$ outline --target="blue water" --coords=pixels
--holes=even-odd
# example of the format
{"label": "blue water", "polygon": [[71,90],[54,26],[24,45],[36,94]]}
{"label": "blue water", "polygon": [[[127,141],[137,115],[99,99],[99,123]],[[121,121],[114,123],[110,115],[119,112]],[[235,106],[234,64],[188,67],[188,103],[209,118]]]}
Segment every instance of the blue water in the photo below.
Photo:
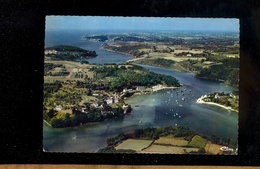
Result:
{"label": "blue water", "polygon": [[[118,64],[123,63],[133,58],[132,56],[125,55],[111,52],[102,50],[100,50],[100,45],[104,44],[101,42],[89,42],[81,39],[83,36],[88,35],[101,34],[106,32],[102,31],[81,31],[83,30],[77,31],[66,31],[62,30],[64,31],[47,31],[45,34],[45,47],[49,47],[59,45],[70,45],[75,46],[88,50],[96,51],[98,57],[96,57],[88,59],[84,59],[82,60],[86,60],[90,63],[102,64],[107,63],[114,63]],[[79,58],[77,61],[81,61]]]}
{"label": "blue water", "polygon": [[[237,139],[238,123],[238,113],[227,110],[217,106],[200,104],[196,103],[197,98],[203,95],[214,92],[232,92],[232,87],[228,85],[214,81],[195,78],[193,73],[183,73],[151,66],[141,65],[143,67],[157,73],[169,75],[178,79],[183,86],[182,88],[165,90],[143,95],[139,95],[129,98],[126,102],[132,105],[133,112],[125,117],[112,119],[99,123],[93,123],[87,124],[77,127],[58,129],[50,127],[45,124],[43,126],[43,145],[45,150],[55,152],[95,152],[106,146],[106,139],[115,136],[121,132],[130,132],[137,128],[172,126],[188,126],[193,130],[201,134],[208,136],[215,135],[219,137],[224,137]],[[123,63],[127,60],[131,59],[132,57],[111,52],[105,51],[99,49],[102,43],[98,42],[90,42],[82,41],[81,37],[87,34],[95,34],[99,32],[87,31],[54,31],[46,33],[46,38],[45,42],[47,47],[57,45],[71,45],[80,47],[89,50],[95,50],[99,56],[95,58],[87,60],[91,63],[103,64],[106,63]],[[181,100],[181,94],[180,90],[184,90],[185,101]],[[182,106],[176,105],[176,99]],[[179,94],[176,94],[177,89]]]}

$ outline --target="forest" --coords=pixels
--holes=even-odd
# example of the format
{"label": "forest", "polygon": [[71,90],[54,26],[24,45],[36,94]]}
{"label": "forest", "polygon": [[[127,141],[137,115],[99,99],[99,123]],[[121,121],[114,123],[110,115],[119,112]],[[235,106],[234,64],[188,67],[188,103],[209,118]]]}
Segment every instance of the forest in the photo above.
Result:
{"label": "forest", "polygon": [[[95,51],[90,51],[82,49],[78,47],[64,45],[60,45],[60,46],[49,47],[45,49],[46,53],[45,55],[52,58],[54,60],[74,60],[74,59],[82,57],[83,58],[87,58],[96,57],[97,55]],[[48,53],[48,50],[54,50],[57,52],[55,53]]]}
{"label": "forest", "polygon": [[101,82],[103,86],[102,88],[111,90],[112,91],[121,91],[125,88],[134,88],[138,86],[143,86],[150,87],[154,85],[161,84],[163,84],[167,86],[180,86],[179,81],[175,78],[171,76],[157,74],[144,69],[140,67],[135,65],[132,67],[125,68],[127,67],[122,65],[122,66],[115,65],[113,66],[99,66],[93,67],[89,70],[94,71],[94,78],[101,79],[103,79],[103,83]]}
{"label": "forest", "polygon": [[155,59],[145,59],[137,61],[137,62],[141,64],[145,64],[155,66],[167,68],[171,68],[172,66],[175,62],[175,61],[167,59],[162,58],[159,58]]}
{"label": "forest", "polygon": [[61,115],[57,116],[57,111],[53,109],[48,110],[44,107],[43,114],[43,119],[47,121],[52,127],[57,128],[71,127],[90,122],[98,122],[103,121],[110,118],[117,117],[121,117],[124,115],[124,111],[121,106],[111,107],[107,105],[106,107],[111,112],[104,115],[102,114],[100,109],[89,107],[89,112],[87,113],[83,113],[80,111],[75,107],[72,108],[72,114],[68,113],[65,113],[62,117]]}
{"label": "forest", "polygon": [[212,65],[211,67],[203,69],[197,74],[196,73],[196,77],[200,78],[204,78],[216,80],[222,80],[232,85],[234,85],[238,86],[239,82],[239,59],[235,58],[226,58],[222,60],[221,59],[221,64],[216,65]]}

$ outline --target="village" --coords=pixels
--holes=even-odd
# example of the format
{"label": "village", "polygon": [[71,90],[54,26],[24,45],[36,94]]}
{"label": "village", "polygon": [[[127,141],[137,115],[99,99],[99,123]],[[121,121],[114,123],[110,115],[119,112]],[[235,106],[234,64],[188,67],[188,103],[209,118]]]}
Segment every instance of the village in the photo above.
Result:
{"label": "village", "polygon": [[[108,93],[104,94],[104,91],[97,91],[92,94],[92,97],[95,97],[96,99],[84,104],[78,104],[70,105],[69,107],[73,108],[74,108],[82,113],[88,114],[92,112],[90,110],[94,108],[100,111],[103,116],[107,116],[109,114],[114,114],[112,110],[112,106],[113,107],[120,105],[124,111],[124,114],[129,113],[131,110],[131,105],[126,104],[125,105],[124,100],[133,95],[147,94],[148,93],[152,92],[156,92],[160,90],[172,88],[177,88],[175,87],[166,87],[160,84],[151,87],[139,86],[135,88],[137,89],[129,89],[125,88],[122,92],[118,93]],[[69,110],[67,106],[65,109],[61,104],[53,103],[56,105],[54,109],[59,112],[65,112],[71,114],[73,113],[71,108]],[[106,95],[111,95],[107,97],[103,96]]]}
{"label": "village", "polygon": [[238,112],[238,106],[239,96],[235,94],[231,93],[227,93],[225,94],[224,92],[220,93],[221,92],[215,92],[215,93],[202,96],[197,100],[197,103],[202,103],[216,105],[224,108],[230,110]]}

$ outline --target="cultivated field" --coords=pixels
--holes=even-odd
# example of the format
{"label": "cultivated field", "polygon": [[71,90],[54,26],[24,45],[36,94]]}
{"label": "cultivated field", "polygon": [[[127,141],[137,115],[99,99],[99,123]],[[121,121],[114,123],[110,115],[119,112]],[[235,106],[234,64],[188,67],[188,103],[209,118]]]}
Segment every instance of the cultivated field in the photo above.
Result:
{"label": "cultivated field", "polygon": [[137,153],[142,153],[157,154],[155,153],[160,154],[184,154],[192,152],[192,151],[196,152],[200,149],[196,148],[191,148],[179,147],[171,146],[155,145],[153,143],[153,145],[144,150],[140,152]]}
{"label": "cultivated field", "polygon": [[116,150],[121,149],[128,150],[130,149],[136,151],[141,151],[151,145],[153,141],[151,140],[141,140],[130,139],[126,140],[122,143],[115,147]]}
{"label": "cultivated field", "polygon": [[204,148],[206,146],[207,142],[207,140],[198,135],[196,135],[192,138],[191,143],[190,141],[188,145],[193,147]]}
{"label": "cultivated field", "polygon": [[[75,80],[83,80],[84,78],[80,78],[76,77],[76,74],[79,73],[83,75],[83,77],[87,76],[86,75],[91,78],[93,78],[93,72],[89,71],[89,68],[92,66],[88,64],[82,64],[78,62],[68,61],[49,60],[48,60],[46,60],[45,63],[61,64],[62,65],[66,67],[64,69],[69,72],[69,75],[65,76],[49,76],[51,75],[44,76],[44,81],[45,83],[52,82],[58,80],[58,81]],[[55,68],[54,70],[48,71],[53,73],[55,72],[58,72],[62,70],[61,68]]]}
{"label": "cultivated field", "polygon": [[189,142],[183,139],[184,138],[167,137],[160,137],[159,139],[154,142],[154,144],[167,145],[180,146],[178,147],[185,146],[188,144],[188,143]]}
{"label": "cultivated field", "polygon": [[209,141],[208,141],[205,147],[205,149],[206,153],[211,154],[221,154],[220,148],[222,147],[222,146],[215,144],[214,144]]}
{"label": "cultivated field", "polygon": [[203,50],[194,50],[196,49],[189,50],[185,49],[187,50],[183,49],[179,50],[181,49],[179,49],[177,49],[173,52],[176,53],[188,52],[196,54],[203,53]]}

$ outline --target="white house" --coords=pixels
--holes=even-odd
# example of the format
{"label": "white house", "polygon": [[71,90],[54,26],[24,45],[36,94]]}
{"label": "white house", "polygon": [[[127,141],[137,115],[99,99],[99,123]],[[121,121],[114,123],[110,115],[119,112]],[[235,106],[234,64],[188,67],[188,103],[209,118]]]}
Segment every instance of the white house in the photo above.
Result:
{"label": "white house", "polygon": [[111,97],[106,100],[107,104],[112,104],[113,102],[113,98]]}
{"label": "white house", "polygon": [[142,91],[146,89],[144,86],[139,86],[135,89],[138,91]]}
{"label": "white house", "polygon": [[89,113],[87,108],[82,108],[82,113],[87,113],[85,114]]}
{"label": "white house", "polygon": [[128,108],[129,105],[128,104],[124,104],[122,108],[124,108],[122,109]]}
{"label": "white house", "polygon": [[58,52],[55,50],[45,50],[44,53],[47,54],[56,54]]}
{"label": "white house", "polygon": [[215,99],[220,98],[219,94],[217,93],[216,92]]}
{"label": "white house", "polygon": [[120,96],[116,94],[114,94],[114,103],[115,103],[119,102]]}
{"label": "white house", "polygon": [[58,105],[54,108],[58,111],[62,110],[62,106],[60,105]]}
{"label": "white house", "polygon": [[162,88],[162,85],[160,83],[159,85],[153,86],[152,89],[154,90]]}

